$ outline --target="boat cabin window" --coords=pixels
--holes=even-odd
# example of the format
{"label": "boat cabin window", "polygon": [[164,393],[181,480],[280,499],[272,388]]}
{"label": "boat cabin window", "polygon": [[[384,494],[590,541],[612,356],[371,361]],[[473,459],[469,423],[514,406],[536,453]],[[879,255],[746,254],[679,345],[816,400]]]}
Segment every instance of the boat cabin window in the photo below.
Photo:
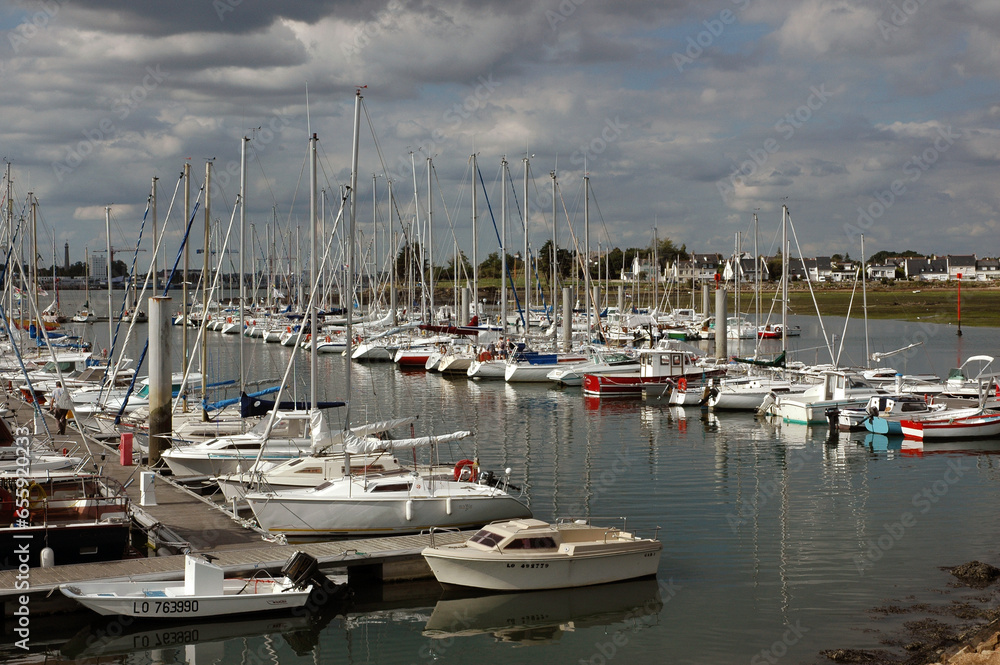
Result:
{"label": "boat cabin window", "polygon": [[518,550],[535,549],[556,549],[556,543],[552,537],[533,537],[529,538],[515,538],[504,547],[505,550],[520,549]]}
{"label": "boat cabin window", "polygon": [[375,493],[378,492],[403,491],[410,491],[410,483],[404,482],[399,483],[386,483],[374,485],[369,491]]}
{"label": "boat cabin window", "polygon": [[672,360],[672,364],[675,366],[680,366],[682,363],[682,356],[678,354],[674,354],[671,356]]}
{"label": "boat cabin window", "polygon": [[912,402],[906,401],[901,404],[902,410],[904,412],[908,412],[925,411],[927,408],[925,403],[921,402]]}
{"label": "boat cabin window", "polygon": [[504,536],[492,532],[484,529],[475,533],[469,541],[489,547],[495,547],[498,543],[504,539]]}

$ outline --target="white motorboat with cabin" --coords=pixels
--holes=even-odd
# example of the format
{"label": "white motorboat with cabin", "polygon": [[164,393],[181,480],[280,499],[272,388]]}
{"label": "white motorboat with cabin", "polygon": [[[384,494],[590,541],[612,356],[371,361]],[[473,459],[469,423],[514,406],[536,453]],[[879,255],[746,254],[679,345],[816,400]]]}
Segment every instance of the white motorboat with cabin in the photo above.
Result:
{"label": "white motorboat with cabin", "polygon": [[640,538],[636,534],[613,527],[597,527],[584,520],[562,521],[552,524],[534,519],[518,519],[486,525],[464,543],[426,547],[422,554],[438,580],[444,584],[490,590],[519,591],[587,586],[655,575],[659,566],[663,543],[655,538]]}

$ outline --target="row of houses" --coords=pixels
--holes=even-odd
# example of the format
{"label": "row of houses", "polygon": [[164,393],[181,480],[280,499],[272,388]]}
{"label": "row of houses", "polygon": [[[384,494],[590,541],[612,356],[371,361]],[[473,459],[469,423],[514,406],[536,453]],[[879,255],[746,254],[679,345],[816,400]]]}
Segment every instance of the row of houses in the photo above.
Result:
{"label": "row of houses", "polygon": [[[974,255],[949,255],[941,257],[898,257],[889,259],[880,265],[870,264],[866,266],[866,277],[871,280],[894,280],[899,279],[933,281],[957,280],[986,281],[1000,279],[1000,259],[990,258],[979,259]],[[780,265],[780,257],[755,257],[746,253],[737,260],[717,254],[693,254],[689,260],[678,260],[667,265],[660,276],[661,281],[675,281],[714,282],[717,274],[722,281],[731,282],[738,273],[740,281],[756,281],[758,272],[762,281],[777,280],[780,276],[780,268],[773,273],[769,266]],[[835,261],[829,256],[801,259],[789,258],[789,278],[793,280],[810,280],[816,282],[837,282],[854,281],[861,267],[860,261]],[[644,262],[637,257],[632,261],[631,270],[621,272],[622,280],[649,279],[657,271],[651,262]]]}

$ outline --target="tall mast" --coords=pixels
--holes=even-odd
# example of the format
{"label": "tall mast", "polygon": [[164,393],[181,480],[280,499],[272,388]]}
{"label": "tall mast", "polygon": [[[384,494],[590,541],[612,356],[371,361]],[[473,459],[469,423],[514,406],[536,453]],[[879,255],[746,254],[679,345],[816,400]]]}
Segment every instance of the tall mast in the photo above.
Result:
{"label": "tall mast", "polygon": [[[188,333],[190,310],[188,299],[188,292],[189,250],[190,240],[185,238],[183,252],[182,302],[181,306],[182,326],[182,343],[184,362],[183,367],[187,368],[189,363]],[[191,212],[190,205],[190,163],[185,161],[183,172],[185,185],[184,196],[184,223],[186,228]],[[185,394],[182,403],[182,410],[187,413],[187,399]]]}
{"label": "tall mast", "polygon": [[429,295],[429,321],[432,325],[434,321],[435,305],[434,294],[433,227],[432,178],[431,172],[432,168],[432,158],[427,156],[427,232],[426,237],[427,241],[428,263],[428,267],[429,273],[427,281],[427,287]]}
{"label": "tall mast", "polygon": [[[557,217],[556,194],[556,171],[552,170],[550,173],[552,192],[552,221],[553,225],[552,238],[552,254],[551,259],[552,287],[552,294],[551,298],[553,317],[553,322],[557,321],[558,283],[558,260],[557,237]],[[563,325],[569,325],[565,321]]]}
{"label": "tall mast", "polygon": [[108,348],[110,353],[111,346],[114,335],[113,334],[114,327],[113,316],[112,270],[112,250],[110,234],[110,206],[106,206],[106,240],[107,262],[108,298],[108,312],[109,334]]}
{"label": "tall mast", "polygon": [[240,200],[239,259],[239,343],[240,389],[241,395],[245,390],[245,360],[244,356],[245,338],[244,334],[245,328],[245,305],[246,301],[245,284],[246,224],[246,201],[247,179],[246,169],[247,159],[247,147],[250,139],[244,135],[241,142]]}
{"label": "tall mast", "polygon": [[528,201],[528,180],[529,160],[526,155],[523,161],[524,170],[523,175],[524,214],[523,212],[524,237],[523,253],[524,267],[524,311],[525,339],[527,339],[530,325],[530,260],[528,252],[529,244],[528,238],[529,234]]}
{"label": "tall mast", "polygon": [[39,334],[38,326],[42,325],[39,313],[38,284],[38,266],[37,262],[39,254],[37,243],[37,202],[32,192],[29,193],[31,228],[31,248],[32,252],[30,264],[31,288],[33,296],[34,306],[34,310],[30,316],[37,316],[36,325],[36,334]]}
{"label": "tall mast", "polygon": [[477,160],[476,155],[474,152],[471,157],[472,161],[472,185],[473,189],[472,196],[472,264],[473,272],[472,291],[473,311],[471,316],[474,317],[478,315],[478,247],[477,226],[478,210],[477,187],[476,180],[478,175]]}
{"label": "tall mast", "polygon": [[[417,258],[419,262],[419,269],[416,273],[420,275],[420,282],[424,284],[424,272],[423,274],[425,244],[422,240],[423,236],[419,215],[419,203],[415,165],[415,155],[411,150],[411,167],[414,195],[414,230],[411,234],[411,241],[415,233],[419,246],[419,255]],[[425,310],[426,306],[426,283],[421,290],[421,299],[420,297],[421,309],[420,320],[424,321]]]}
{"label": "tall mast", "polygon": [[318,402],[318,362],[317,358],[318,320],[316,295],[313,291],[317,286],[319,240],[317,196],[317,136],[314,132],[309,138],[310,182],[310,259],[309,263],[310,287],[309,299],[312,304],[309,311],[310,343],[310,404],[313,409],[317,408]]}
{"label": "tall mast", "polygon": [[152,262],[153,271],[152,282],[152,289],[154,294],[158,294],[158,281],[157,256],[158,243],[157,208],[157,184],[158,178],[153,176],[151,186],[151,206],[152,228],[152,241],[154,254]]}
{"label": "tall mast", "polygon": [[869,344],[868,315],[866,285],[866,274],[865,255],[864,234],[861,234],[861,260],[863,299],[864,324],[865,328],[865,356],[866,368],[871,368],[871,360]]}
{"label": "tall mast", "polygon": [[[350,223],[348,229],[348,249],[346,259],[348,274],[348,282],[346,289],[348,294],[346,323],[348,332],[346,354],[347,360],[345,369],[346,379],[345,384],[346,388],[345,431],[349,426],[350,421],[351,389],[351,338],[353,311],[354,253],[355,235],[356,231],[357,189],[359,150],[360,118],[362,98],[360,89],[356,90],[353,140],[352,149],[351,192]],[[344,462],[349,474],[350,464],[349,458]]]}
{"label": "tall mast", "polygon": [[[211,161],[206,161],[205,191],[205,206],[204,243],[203,247],[204,257],[202,273],[202,329],[205,329],[204,324],[209,314],[209,286],[211,282],[210,275],[211,270],[210,255],[211,199]],[[207,375],[208,361],[206,340],[202,338],[200,358],[201,373],[202,405],[201,411],[203,423],[208,421],[208,414],[204,407],[207,390]]]}
{"label": "tall mast", "polygon": [[585,306],[586,314],[588,343],[591,333],[591,312],[590,279],[589,263],[590,249],[589,226],[589,202],[590,198],[589,191],[589,174],[584,175],[585,195],[584,222],[585,225],[584,232],[584,276]]}
{"label": "tall mast", "polygon": [[787,217],[788,211],[787,206],[783,204],[782,209],[782,280],[781,284],[782,290],[782,352],[785,352],[787,348],[787,316],[788,294],[788,265]]}
{"label": "tall mast", "polygon": [[501,261],[501,326],[505,337],[506,336],[507,291],[507,264],[506,257],[507,227],[508,209],[506,189],[508,174],[508,163],[505,156],[502,158],[501,181],[501,229],[500,233],[501,239],[500,245]]}

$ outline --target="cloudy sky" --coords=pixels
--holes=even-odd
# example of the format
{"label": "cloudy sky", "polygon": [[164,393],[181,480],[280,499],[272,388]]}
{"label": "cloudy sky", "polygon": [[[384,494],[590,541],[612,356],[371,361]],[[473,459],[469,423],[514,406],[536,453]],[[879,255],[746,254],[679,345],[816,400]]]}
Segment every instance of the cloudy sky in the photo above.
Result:
{"label": "cloudy sky", "polygon": [[[804,254],[859,253],[862,231],[869,254],[882,249],[997,255],[1000,136],[1000,4],[993,0],[672,0],[657,2],[590,0],[483,1],[193,0],[114,2],[110,0],[14,0],[0,5],[0,153],[14,168],[15,207],[20,210],[30,190],[40,199],[42,245],[70,243],[73,262],[104,243],[104,207],[113,205],[115,247],[134,244],[153,176],[158,177],[161,224],[186,159],[201,184],[206,160],[213,159],[218,175],[212,210],[227,225],[238,190],[239,139],[252,136],[247,213],[258,234],[275,214],[284,230],[308,217],[305,163],[309,128],[320,136],[321,185],[334,193],[349,180],[355,88],[364,86],[358,220],[370,220],[372,179],[377,176],[382,220],[387,220],[386,176],[393,181],[400,216],[411,220],[415,211],[410,158],[415,157],[422,219],[426,209],[427,156],[434,157],[436,253],[451,254],[449,216],[463,250],[471,256],[469,160],[475,151],[494,213],[499,216],[498,172],[505,154],[523,207],[523,157],[530,156],[529,225],[535,248],[551,235],[550,171],[558,175],[560,247],[569,245],[568,212],[576,235],[582,233],[583,175],[590,173],[592,244],[645,248],[656,231],[691,250],[730,253],[737,233],[749,234],[757,210],[761,251],[771,251],[782,203],[787,204]],[[481,193],[480,257],[498,248]],[[171,260],[182,225],[179,200],[166,223]]]}

